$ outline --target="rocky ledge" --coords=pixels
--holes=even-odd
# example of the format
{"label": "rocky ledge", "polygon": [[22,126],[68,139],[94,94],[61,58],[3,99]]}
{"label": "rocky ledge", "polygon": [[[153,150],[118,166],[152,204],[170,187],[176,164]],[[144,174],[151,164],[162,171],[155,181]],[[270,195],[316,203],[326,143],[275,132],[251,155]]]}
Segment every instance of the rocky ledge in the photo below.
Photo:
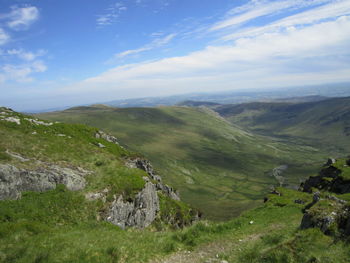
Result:
{"label": "rocky ledge", "polygon": [[[179,193],[176,191],[171,187],[167,185],[162,183],[162,180],[160,176],[156,174],[151,164],[148,160],[141,158],[136,158],[132,159],[128,159],[126,163],[126,166],[130,168],[137,168],[145,171],[154,182],[157,190],[159,190],[169,197],[174,200],[180,200]],[[144,179],[148,181],[148,177]]]}
{"label": "rocky ledge", "polygon": [[21,169],[9,164],[0,164],[0,200],[11,199],[18,199],[21,197],[21,193],[25,191],[40,191],[38,192],[47,191],[53,189],[59,184],[63,184],[70,190],[80,190],[84,188],[86,183],[84,178],[89,172],[79,168],[75,169],[57,166],[57,165],[50,164],[34,170],[25,169]]}
{"label": "rocky ledge", "polygon": [[[180,201],[179,194],[171,187],[162,183],[162,180],[160,176],[156,174],[151,164],[148,160],[141,158],[127,159],[125,165],[130,168],[136,168],[144,170],[148,175],[150,177],[143,177],[146,183],[144,188],[140,192],[136,194],[135,198],[131,200],[124,200],[123,195],[115,196],[113,201],[107,213],[106,220],[122,228],[131,227],[143,228],[149,226],[157,217],[160,210],[160,203],[158,193],[159,192],[176,201]],[[199,216],[194,212],[193,221],[198,220]],[[168,221],[174,221],[171,217]]]}
{"label": "rocky ledge", "polygon": [[345,170],[349,169],[350,159],[346,160],[342,170],[339,165],[335,159],[329,159],[317,176],[311,177],[303,183],[301,185],[299,190],[306,192],[313,193],[313,201],[305,206],[304,211],[304,215],[301,222],[300,228],[305,229],[313,227],[317,227],[325,234],[337,237],[350,237],[350,203],[331,194],[343,194],[350,193],[350,181],[342,176]]}
{"label": "rocky ledge", "polygon": [[[342,175],[342,170],[334,166],[336,160],[332,159],[329,159],[317,176],[312,176],[299,186],[301,191],[312,193],[312,188],[316,188],[320,190],[327,191],[335,193],[340,194],[350,193],[350,180],[344,179]],[[345,163],[349,163],[350,165],[350,159]]]}
{"label": "rocky ledge", "polygon": [[320,228],[320,229],[324,234],[340,237],[345,237],[350,236],[350,205],[345,201],[329,195],[322,198],[320,197],[320,193],[316,192],[314,195],[313,201],[312,203],[305,212],[301,222],[300,228],[303,229],[314,227]]}
{"label": "rocky ledge", "polygon": [[147,182],[143,190],[136,195],[134,201],[124,201],[122,195],[113,201],[108,212],[106,220],[122,228],[136,226],[134,227],[143,228],[149,226],[156,218],[158,211],[159,213],[160,207],[159,200],[155,185],[150,182]]}

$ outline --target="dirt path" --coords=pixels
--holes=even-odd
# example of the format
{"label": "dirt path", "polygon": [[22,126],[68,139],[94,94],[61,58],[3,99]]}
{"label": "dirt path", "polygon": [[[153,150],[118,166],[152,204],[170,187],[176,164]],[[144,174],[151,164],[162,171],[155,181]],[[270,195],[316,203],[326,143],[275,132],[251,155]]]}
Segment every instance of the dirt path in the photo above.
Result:
{"label": "dirt path", "polygon": [[220,240],[206,244],[200,246],[193,251],[180,251],[173,254],[165,258],[152,261],[150,262],[155,263],[227,263],[228,261],[220,259],[220,255],[224,254],[226,252],[231,252],[235,250],[239,250],[243,247],[249,242],[256,241],[262,234],[253,234],[248,236],[243,239],[231,240]]}

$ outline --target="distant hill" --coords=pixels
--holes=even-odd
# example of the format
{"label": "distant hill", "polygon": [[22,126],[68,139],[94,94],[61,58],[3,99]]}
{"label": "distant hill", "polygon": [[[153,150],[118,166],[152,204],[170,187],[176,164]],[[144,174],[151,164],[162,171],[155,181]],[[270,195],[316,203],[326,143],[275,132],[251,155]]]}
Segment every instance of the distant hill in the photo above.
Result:
{"label": "distant hill", "polygon": [[[296,103],[311,102],[315,102],[324,100],[329,99],[329,97],[314,95],[312,96],[305,96],[295,97],[283,98],[275,99],[269,102],[279,102]],[[267,100],[266,102],[268,102]]]}
{"label": "distant hill", "polygon": [[275,102],[271,103],[257,102],[235,105],[223,105],[215,109],[218,113],[232,123],[246,128],[253,132],[265,135],[273,136],[302,142],[308,145],[316,145],[320,148],[326,149],[333,154],[340,154],[347,151],[350,147],[350,96],[343,98],[335,98],[312,102],[300,103],[293,103]]}
{"label": "distant hill", "polygon": [[234,104],[261,101],[269,102],[278,100],[282,100],[285,102],[305,102],[321,100],[324,97],[341,97],[350,96],[350,83],[336,83],[332,84],[316,85],[283,88],[257,89],[251,89],[237,88],[231,91],[224,91],[201,93],[184,94],[168,96],[127,99],[116,100],[107,102],[103,102],[103,104],[119,107],[146,107],[169,106],[173,106],[185,101],[189,101],[206,102],[224,104]]}
{"label": "distant hill", "polygon": [[201,101],[197,101],[187,100],[182,102],[181,102],[176,105],[179,106],[183,106],[194,107],[198,107],[203,106],[211,108],[218,106],[222,105],[221,104],[213,102]]}

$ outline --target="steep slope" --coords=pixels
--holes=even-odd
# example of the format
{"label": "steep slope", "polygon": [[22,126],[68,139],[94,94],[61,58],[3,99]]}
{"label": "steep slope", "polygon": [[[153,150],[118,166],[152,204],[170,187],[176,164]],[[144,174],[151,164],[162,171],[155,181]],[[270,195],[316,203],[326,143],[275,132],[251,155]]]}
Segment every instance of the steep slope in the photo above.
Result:
{"label": "steep slope", "polygon": [[[108,262],[118,258],[120,249],[124,249],[124,256],[130,260],[139,258],[134,251],[141,251],[143,259],[160,252],[154,247],[161,246],[161,241],[147,242],[156,236],[149,230],[140,233],[136,231],[129,234],[120,231],[121,228],[132,227],[139,229],[147,227],[151,230],[166,228],[177,228],[189,225],[198,218],[197,211],[182,202],[172,188],[162,183],[161,177],[156,174],[148,161],[118,145],[116,138],[97,129],[83,125],[75,125],[47,122],[0,107],[0,262]],[[121,242],[129,247],[122,248]]]}
{"label": "steep slope", "polygon": [[[107,131],[116,136],[122,144],[142,153],[154,163],[164,177],[165,181],[179,190],[183,199],[201,210],[207,218],[219,220],[227,219],[237,215],[241,212],[259,204],[266,192],[273,185],[278,184],[276,178],[292,185],[298,185],[300,181],[315,170],[324,156],[313,148],[280,143],[276,140],[261,136],[256,136],[230,124],[212,111],[204,109],[178,107],[111,109],[92,107],[79,107],[60,112],[40,114],[40,118],[93,125]],[[282,174],[271,174],[272,169],[283,166],[289,168]]]}
{"label": "steep slope", "polygon": [[250,130],[261,134],[280,137],[324,149],[332,155],[340,155],[347,152],[350,146],[350,97],[344,98],[337,98],[305,103],[252,103],[236,105],[226,105],[216,108],[216,111],[232,123],[242,126]]}

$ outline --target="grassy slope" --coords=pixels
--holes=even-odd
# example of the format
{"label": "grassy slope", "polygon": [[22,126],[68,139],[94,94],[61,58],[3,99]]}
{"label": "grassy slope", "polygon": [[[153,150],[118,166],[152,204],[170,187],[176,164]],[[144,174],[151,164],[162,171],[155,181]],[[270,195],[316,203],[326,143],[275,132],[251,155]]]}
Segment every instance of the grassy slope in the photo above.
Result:
{"label": "grassy slope", "polygon": [[203,211],[208,218],[220,220],[230,218],[260,203],[264,195],[271,185],[276,184],[276,180],[267,173],[272,169],[282,164],[291,165],[286,174],[291,184],[299,184],[299,180],[314,172],[319,165],[318,161],[325,157],[314,149],[307,147],[284,144],[266,137],[252,135],[237,127],[231,125],[211,112],[206,112],[200,109],[177,107],[147,108],[135,108],[121,109],[101,107],[80,107],[60,112],[41,114],[40,117],[53,120],[59,120],[74,123],[82,123],[96,126],[117,136],[121,143],[146,155],[160,171],[164,176],[165,181],[179,189],[183,200],[190,203]]}
{"label": "grassy slope", "polygon": [[219,113],[231,122],[247,128],[252,131],[264,134],[281,137],[290,140],[324,149],[331,155],[338,156],[347,152],[350,146],[350,97],[342,98],[328,99],[323,101],[294,104],[288,103],[252,103],[236,105],[226,105],[216,109]]}
{"label": "grassy slope", "polygon": [[[122,158],[134,155],[118,145],[93,137],[98,128],[93,128],[83,125],[75,125],[59,123],[48,126],[32,124],[24,118],[30,117],[15,113],[10,114],[22,120],[20,125],[6,121],[0,120],[0,163],[12,164],[19,168],[36,169],[48,163],[57,164],[63,167],[80,167],[94,172],[86,178],[88,183],[84,190],[76,192],[67,191],[63,185],[51,191],[41,193],[25,192],[20,200],[0,201],[0,262],[115,262],[119,259],[123,258],[131,262],[145,261],[154,255],[165,253],[166,250],[158,250],[167,234],[159,234],[151,232],[155,226],[149,230],[141,231],[136,230],[122,231],[110,224],[98,219],[98,215],[106,209],[106,205],[100,201],[87,201],[83,195],[87,192],[99,191],[106,188],[110,190],[106,200],[110,200],[113,194],[133,195],[144,187],[144,182],[142,178],[146,173],[138,169],[131,169],[124,167]],[[162,207],[178,212],[176,204],[171,201],[162,198]],[[20,155],[31,160],[23,162],[7,154],[6,150]],[[95,144],[99,142],[103,143],[107,148],[99,148]],[[185,204],[180,204],[180,213],[184,212]],[[67,136],[57,136],[63,134]]]}

